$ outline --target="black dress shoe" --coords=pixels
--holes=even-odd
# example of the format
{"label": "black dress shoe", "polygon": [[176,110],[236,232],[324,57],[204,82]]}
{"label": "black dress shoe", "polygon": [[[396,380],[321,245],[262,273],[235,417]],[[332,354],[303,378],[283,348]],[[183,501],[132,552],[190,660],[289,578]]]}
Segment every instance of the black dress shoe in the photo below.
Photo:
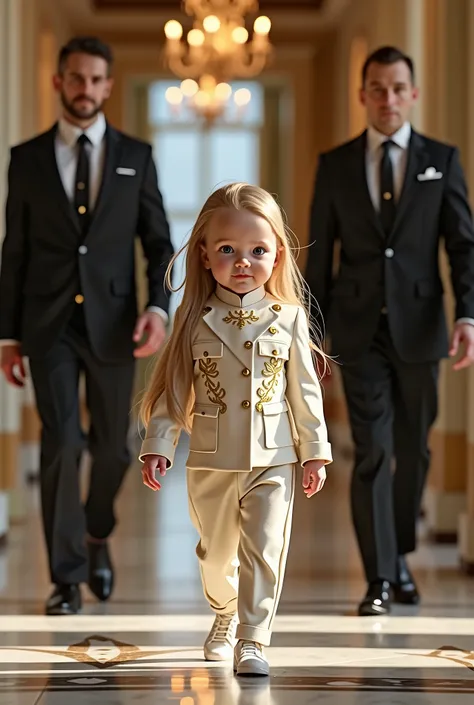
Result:
{"label": "black dress shoe", "polygon": [[46,603],[46,615],[51,616],[62,616],[78,614],[82,608],[82,600],[79,586],[75,584],[69,585],[57,585]]}
{"label": "black dress shoe", "polygon": [[359,616],[378,616],[388,614],[390,611],[392,599],[392,593],[389,581],[379,580],[370,583],[365,597],[359,606],[358,611]]}
{"label": "black dress shoe", "polygon": [[397,603],[409,605],[414,605],[418,604],[420,600],[420,596],[412,574],[408,566],[404,556],[399,556],[397,560],[397,582],[393,587],[394,595],[394,599]]}
{"label": "black dress shoe", "polygon": [[98,543],[88,542],[89,558],[89,587],[93,594],[101,601],[107,601],[110,597],[112,593],[114,585],[114,572],[110,557],[107,542]]}

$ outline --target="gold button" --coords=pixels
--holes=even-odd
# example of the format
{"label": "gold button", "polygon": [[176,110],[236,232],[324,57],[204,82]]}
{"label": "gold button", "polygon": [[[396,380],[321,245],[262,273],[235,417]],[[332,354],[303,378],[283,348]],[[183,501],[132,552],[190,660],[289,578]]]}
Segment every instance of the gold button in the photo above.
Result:
{"label": "gold button", "polygon": [[250,374],[250,370],[248,368],[244,368],[242,371],[242,375],[246,377],[248,377]]}
{"label": "gold button", "polygon": [[279,353],[279,351],[275,349],[273,350],[272,351],[272,355],[277,356]]}
{"label": "gold button", "polygon": [[78,182],[77,186],[78,190],[84,190],[85,188],[85,184],[82,182]]}
{"label": "gold button", "polygon": [[278,304],[276,304],[272,306],[272,309],[277,312],[281,311],[281,306]]}
{"label": "gold button", "polygon": [[84,214],[85,214],[87,209],[86,208],[85,206],[80,206],[78,209],[79,214],[83,215]]}
{"label": "gold button", "polygon": [[258,412],[262,412],[263,408],[263,406],[262,402],[258,402],[256,405],[256,409]]}
{"label": "gold button", "polygon": [[251,349],[252,347],[252,343],[251,341],[247,341],[244,343],[244,347],[247,349]]}
{"label": "gold button", "polygon": [[84,301],[84,296],[80,294],[79,294],[75,296],[75,302],[78,304],[82,304]]}
{"label": "gold button", "polygon": [[392,196],[393,195],[389,192],[385,192],[383,195],[384,200],[391,200]]}
{"label": "gold button", "polygon": [[273,326],[269,328],[269,332],[273,335],[276,335],[274,334],[278,333],[278,329],[275,327]]}
{"label": "gold button", "polygon": [[244,400],[241,405],[244,409],[248,409],[250,406],[250,402],[248,400]]}

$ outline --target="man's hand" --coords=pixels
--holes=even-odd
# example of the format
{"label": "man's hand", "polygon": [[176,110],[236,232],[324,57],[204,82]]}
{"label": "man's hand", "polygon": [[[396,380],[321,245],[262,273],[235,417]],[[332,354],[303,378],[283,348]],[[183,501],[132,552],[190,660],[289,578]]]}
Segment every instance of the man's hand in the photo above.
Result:
{"label": "man's hand", "polygon": [[451,345],[449,352],[450,357],[455,357],[460,349],[460,345],[464,345],[464,353],[460,360],[459,360],[453,365],[453,369],[456,371],[467,368],[474,363],[474,325],[467,323],[460,323],[455,326],[452,338]]}
{"label": "man's hand", "polygon": [[20,344],[9,344],[1,347],[1,367],[7,381],[17,387],[24,387],[25,383],[26,373],[21,354]]}
{"label": "man's hand", "polygon": [[135,358],[145,358],[157,352],[164,340],[166,335],[165,325],[162,318],[158,313],[152,312],[145,312],[139,318],[136,325],[133,336],[133,340],[138,343],[145,333],[146,338],[143,344],[135,349],[134,354]]}

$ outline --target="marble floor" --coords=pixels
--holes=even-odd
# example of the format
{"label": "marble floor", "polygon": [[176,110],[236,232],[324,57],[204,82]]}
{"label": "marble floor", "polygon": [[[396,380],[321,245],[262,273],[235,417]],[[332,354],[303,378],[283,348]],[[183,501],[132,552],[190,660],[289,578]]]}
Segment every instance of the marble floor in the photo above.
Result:
{"label": "marble floor", "polygon": [[341,705],[466,704],[474,701],[474,581],[460,574],[455,546],[431,546],[420,527],[421,546],[411,563],[424,598],[420,608],[396,608],[392,617],[364,619],[353,616],[365,587],[348,514],[348,462],[337,455],[323,494],[308,501],[301,492],[298,496],[287,576],[271,647],[267,651],[272,673],[269,679],[235,679],[230,666],[204,662],[201,647],[213,619],[202,596],[194,551],[196,536],[188,518],[184,474],[178,467],[166,477],[160,496],[143,488],[138,471],[131,469],[119,500],[119,524],[112,545],[118,583],[111,603],[98,605],[84,587],[85,608],[81,617],[49,618],[42,616],[44,600],[49,591],[35,485],[26,490],[26,519],[13,526],[7,547],[0,553],[0,705],[105,705],[178,703],[182,705],[306,705],[313,703]]}

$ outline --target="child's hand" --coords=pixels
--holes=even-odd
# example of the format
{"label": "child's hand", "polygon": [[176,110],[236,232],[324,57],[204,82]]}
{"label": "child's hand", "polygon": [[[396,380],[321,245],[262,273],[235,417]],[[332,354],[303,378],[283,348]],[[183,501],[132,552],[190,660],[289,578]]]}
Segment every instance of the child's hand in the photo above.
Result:
{"label": "child's hand", "polygon": [[158,469],[161,476],[166,476],[167,459],[165,457],[158,455],[146,455],[142,470],[142,478],[145,485],[154,491],[157,491],[161,489],[161,485],[155,477],[156,470]]}
{"label": "child's hand", "polygon": [[305,493],[308,499],[320,491],[323,488],[326,478],[325,460],[310,460],[303,467],[303,487]]}

